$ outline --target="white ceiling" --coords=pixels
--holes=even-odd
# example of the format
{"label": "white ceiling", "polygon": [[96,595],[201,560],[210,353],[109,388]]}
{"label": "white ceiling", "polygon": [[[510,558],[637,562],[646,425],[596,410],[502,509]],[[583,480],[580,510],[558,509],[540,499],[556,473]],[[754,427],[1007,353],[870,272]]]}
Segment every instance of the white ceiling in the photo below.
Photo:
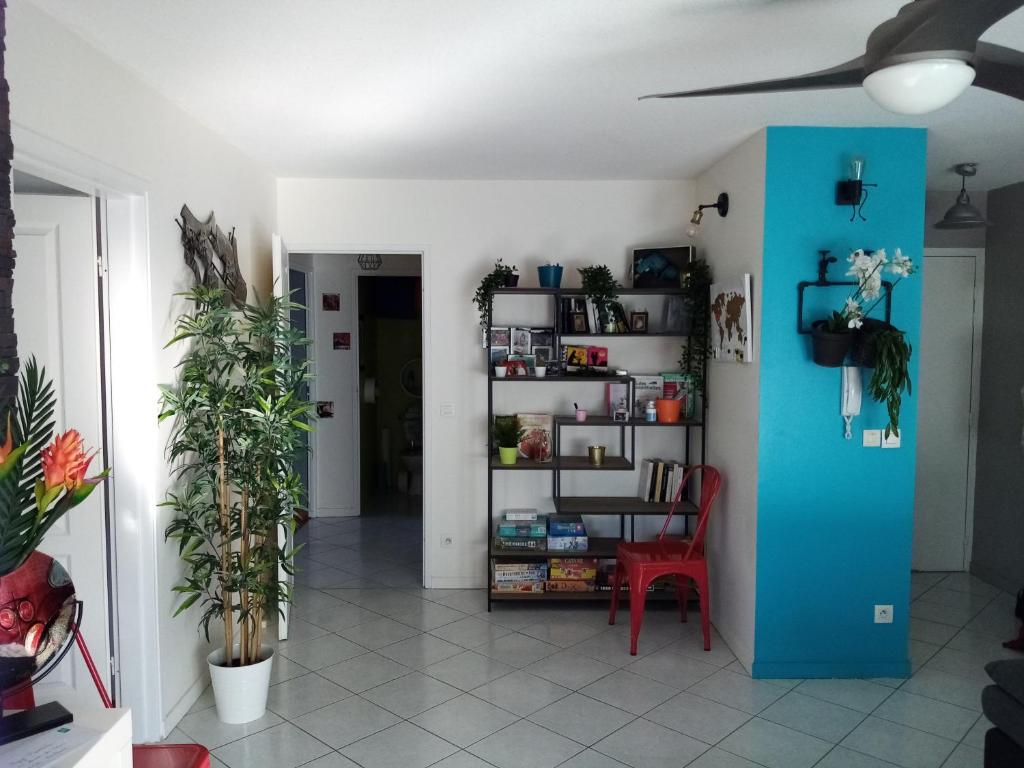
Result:
{"label": "white ceiling", "polygon": [[[279,176],[431,178],[691,178],[761,127],[771,124],[924,126],[929,128],[929,188],[956,188],[960,180],[947,171],[957,160],[981,162],[974,188],[984,189],[1024,179],[1024,103],[974,88],[948,108],[922,118],[903,118],[882,111],[860,90],[637,102],[640,94],[790,75],[834,65],[859,55],[872,28],[898,11],[900,0],[357,0],[32,0]],[[1019,11],[990,30],[984,39],[1024,49],[1024,12]]]}

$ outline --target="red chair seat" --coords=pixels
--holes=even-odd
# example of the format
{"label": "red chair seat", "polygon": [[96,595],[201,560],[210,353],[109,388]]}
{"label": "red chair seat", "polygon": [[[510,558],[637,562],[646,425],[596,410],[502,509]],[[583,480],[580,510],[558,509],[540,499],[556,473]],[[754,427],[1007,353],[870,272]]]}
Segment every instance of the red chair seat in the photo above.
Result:
{"label": "red chair seat", "polygon": [[209,751],[204,746],[193,744],[155,744],[151,745],[133,745],[133,768],[210,768]]}
{"label": "red chair seat", "polygon": [[[623,581],[628,583],[630,591],[630,654],[636,655],[648,587],[656,580],[668,576],[675,576],[677,597],[682,621],[686,621],[690,581],[695,582],[699,593],[704,649],[710,651],[710,605],[707,564],[702,547],[710,511],[721,485],[721,476],[716,468],[706,465],[698,465],[689,469],[674,500],[657,540],[644,542],[620,542],[617,548],[617,558],[612,587],[609,623],[614,625]],[[691,475],[698,469],[701,473],[701,494],[697,525],[692,538],[669,538],[666,534],[683,489],[687,488]]]}

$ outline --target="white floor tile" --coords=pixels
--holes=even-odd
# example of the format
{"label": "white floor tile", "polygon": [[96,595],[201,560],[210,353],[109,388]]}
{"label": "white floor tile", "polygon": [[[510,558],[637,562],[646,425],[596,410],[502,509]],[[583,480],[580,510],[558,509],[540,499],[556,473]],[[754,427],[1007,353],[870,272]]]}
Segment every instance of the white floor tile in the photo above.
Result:
{"label": "white floor tile", "polygon": [[752,714],[757,714],[787,693],[784,689],[761,680],[756,680],[724,670],[720,671],[691,687],[689,692],[739,710]]}
{"label": "white floor tile", "polygon": [[352,692],[314,673],[310,673],[270,687],[267,705],[269,709],[286,719],[292,720],[311,711],[351,696]]}
{"label": "white floor tile", "polygon": [[977,712],[981,712],[981,692],[984,687],[982,682],[930,668],[926,665],[904,684],[901,690],[953,704]]}
{"label": "white floor tile", "polygon": [[999,594],[999,589],[982,581],[976,577],[970,574],[962,572],[948,574],[939,584],[943,588],[954,590],[968,592],[982,596],[994,596]]}
{"label": "white floor tile", "polygon": [[496,660],[472,651],[466,651],[424,668],[422,672],[466,692],[493,680],[513,672],[515,668]]}
{"label": "white floor tile", "polygon": [[718,748],[712,748],[699,757],[693,762],[688,765],[687,768],[761,768],[760,766],[744,758],[725,751]]}
{"label": "white floor tile", "polygon": [[718,667],[672,651],[661,649],[626,666],[625,670],[674,687],[683,690],[719,671]]}
{"label": "white floor tile", "polygon": [[467,747],[518,720],[517,716],[470,695],[464,694],[432,708],[411,719],[413,723],[460,747]]}
{"label": "white floor tile", "polygon": [[962,740],[978,719],[978,713],[955,705],[901,691],[896,692],[873,713],[874,716],[918,729],[939,736],[956,741]]}
{"label": "white floor tile", "polygon": [[960,744],[953,752],[941,768],[983,768],[984,764],[984,754],[983,750]]}
{"label": "white floor tile", "polygon": [[633,768],[677,768],[694,760],[710,748],[707,744],[643,719],[637,719],[594,745],[593,749],[609,756]]}
{"label": "white floor tile", "polygon": [[475,650],[480,653],[517,668],[524,667],[559,651],[559,647],[519,633],[512,633],[478,646]]}
{"label": "white floor tile", "polygon": [[864,713],[869,713],[894,692],[891,688],[865,680],[851,679],[809,679],[794,689],[799,693],[836,704]]}
{"label": "white floor tile", "polygon": [[294,721],[300,728],[336,749],[340,748],[396,724],[401,719],[385,710],[358,696],[354,696],[300,717]]}
{"label": "white floor tile", "polygon": [[992,723],[984,715],[980,715],[963,740],[963,743],[977,749],[984,749],[985,734],[993,727]]}
{"label": "white floor tile", "polygon": [[456,697],[461,694],[460,690],[435,679],[418,672],[414,672],[365,692],[361,695],[366,699],[403,718],[410,718],[432,707]]}
{"label": "white floor tile", "polygon": [[324,756],[302,766],[302,768],[362,768],[350,760],[337,752],[333,752]]}
{"label": "white floor tile", "polygon": [[532,714],[528,719],[535,723],[586,746],[591,746],[634,719],[634,715],[583,695],[575,693]]}
{"label": "white floor tile", "polygon": [[572,652],[592,658],[617,667],[623,667],[659,649],[662,645],[641,641],[638,645],[637,656],[630,655],[629,648],[629,633],[619,633],[612,631],[607,631],[590,638],[572,647]]}
{"label": "white floor tile", "polygon": [[718,744],[721,749],[739,755],[769,768],[810,768],[829,752],[832,747],[830,743],[814,737],[759,718],[754,718]]}
{"label": "white floor tile", "polygon": [[304,643],[290,644],[280,654],[308,669],[315,671],[338,663],[345,660],[365,653],[367,649],[336,635],[330,634]]}
{"label": "white floor tile", "polygon": [[282,723],[267,730],[252,735],[217,749],[216,757],[231,768],[293,768],[329,753],[332,749],[290,723]]}
{"label": "white floor tile", "polygon": [[801,694],[797,691],[791,691],[759,714],[761,718],[819,738],[832,744],[838,743],[856,727],[865,717],[865,713]]}
{"label": "white floor tile", "polygon": [[958,628],[962,627],[978,614],[980,610],[955,606],[944,605],[925,601],[920,598],[911,603],[910,610],[911,617],[923,619],[937,623],[950,625]]}
{"label": "white floor tile", "polygon": [[626,768],[625,764],[592,749],[586,749],[562,764],[559,768]]}
{"label": "white floor tile", "polygon": [[464,652],[463,648],[427,634],[420,634],[378,650],[379,654],[411,668],[421,669],[458,654]]}
{"label": "white floor tile", "polygon": [[474,648],[508,634],[513,631],[494,623],[488,622],[471,616],[448,624],[443,625],[430,631],[431,634],[442,639],[468,649]]}
{"label": "white floor tile", "polygon": [[956,742],[948,740],[911,728],[870,716],[841,743],[850,748],[906,768],[939,768],[956,746]]}
{"label": "white floor tile", "polygon": [[894,764],[841,746],[836,746],[814,768],[894,768]]}
{"label": "white floor tile", "polygon": [[463,750],[455,753],[448,757],[434,764],[431,768],[494,768],[474,755]]}
{"label": "white floor tile", "polygon": [[520,670],[481,686],[471,691],[473,695],[520,716],[524,717],[568,695],[572,692],[568,689]]}
{"label": "white floor tile", "polygon": [[355,643],[371,650],[377,650],[383,647],[420,634],[419,630],[385,617],[381,617],[374,620],[352,627],[338,631],[339,635]]}
{"label": "white floor tile", "polygon": [[709,744],[716,744],[749,720],[753,716],[747,713],[684,691],[644,715],[645,719],[649,720]]}
{"label": "white floor tile", "polygon": [[957,634],[959,628],[947,624],[943,624],[918,618],[912,616],[909,621],[909,635],[911,639],[923,641],[942,646]]}
{"label": "white floor tile", "polygon": [[617,667],[605,663],[567,650],[556,653],[526,667],[525,671],[571,689],[577,690],[616,671]]}
{"label": "white floor tile", "polygon": [[489,736],[467,750],[497,768],[552,768],[562,763],[583,750],[583,746],[532,723],[522,720]]}
{"label": "white floor tile", "polygon": [[282,718],[268,709],[263,717],[245,724],[231,725],[220,722],[213,710],[206,710],[185,716],[179,723],[177,727],[191,739],[211,750],[282,723]]}
{"label": "white floor tile", "polygon": [[624,670],[620,670],[585,687],[579,691],[585,695],[636,715],[642,715],[676,695],[679,690]]}
{"label": "white floor tile", "polygon": [[375,653],[367,653],[326,668],[319,670],[318,674],[357,694],[415,671],[399,663]]}
{"label": "white floor tile", "polygon": [[372,766],[376,768],[424,768],[457,752],[457,748],[451,744],[424,730],[407,722],[403,722],[383,731],[356,742],[342,749],[342,754],[362,766]]}
{"label": "white floor tile", "polygon": [[596,627],[591,623],[562,619],[543,621],[529,625],[519,630],[522,634],[562,648],[568,648],[604,631],[605,627]]}
{"label": "white floor tile", "polygon": [[[271,671],[270,684],[273,685],[308,673],[310,670],[290,659],[280,653],[275,653]],[[209,690],[212,698],[212,686]]]}

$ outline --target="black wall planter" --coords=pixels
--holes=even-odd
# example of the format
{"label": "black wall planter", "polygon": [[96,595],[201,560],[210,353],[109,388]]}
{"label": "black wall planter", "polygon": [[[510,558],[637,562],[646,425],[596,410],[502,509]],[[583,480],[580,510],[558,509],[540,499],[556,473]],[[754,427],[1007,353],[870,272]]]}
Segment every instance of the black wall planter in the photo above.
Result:
{"label": "black wall planter", "polygon": [[817,321],[812,324],[812,351],[814,364],[825,367],[842,367],[852,347],[854,334],[850,332],[836,333],[831,333],[826,330],[826,321]]}

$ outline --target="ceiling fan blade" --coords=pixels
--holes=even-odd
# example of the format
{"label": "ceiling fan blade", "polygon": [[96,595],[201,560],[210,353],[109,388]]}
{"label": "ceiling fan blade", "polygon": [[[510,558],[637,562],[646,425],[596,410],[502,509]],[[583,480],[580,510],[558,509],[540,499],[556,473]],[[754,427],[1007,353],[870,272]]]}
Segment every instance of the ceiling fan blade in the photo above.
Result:
{"label": "ceiling fan blade", "polygon": [[805,75],[764,81],[679,92],[652,94],[640,97],[641,99],[656,98],[681,98],[692,97],[811,90],[859,86],[864,78],[863,57],[858,58],[832,68]]}
{"label": "ceiling fan blade", "polygon": [[923,58],[921,54],[942,55],[949,58],[962,58],[968,61],[981,35],[998,21],[1024,6],[1024,0],[914,0],[901,8],[897,15],[879,25],[869,36],[866,49],[866,64],[869,71],[901,62]]}
{"label": "ceiling fan blade", "polygon": [[977,72],[973,85],[1024,101],[1024,52],[990,43],[979,42],[972,64]]}

